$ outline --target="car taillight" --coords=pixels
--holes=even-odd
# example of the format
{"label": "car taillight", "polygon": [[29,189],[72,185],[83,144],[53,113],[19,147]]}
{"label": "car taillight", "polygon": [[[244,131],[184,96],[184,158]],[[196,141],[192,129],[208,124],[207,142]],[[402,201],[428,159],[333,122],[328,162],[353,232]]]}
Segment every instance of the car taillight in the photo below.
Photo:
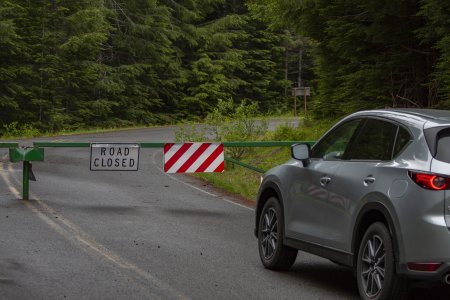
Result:
{"label": "car taillight", "polygon": [[426,189],[435,190],[439,190],[450,189],[450,178],[439,175],[427,173],[419,173],[410,171],[409,174],[415,183],[422,187]]}
{"label": "car taillight", "polygon": [[428,272],[433,272],[437,270],[442,264],[443,263],[408,263],[407,265],[409,270]]}

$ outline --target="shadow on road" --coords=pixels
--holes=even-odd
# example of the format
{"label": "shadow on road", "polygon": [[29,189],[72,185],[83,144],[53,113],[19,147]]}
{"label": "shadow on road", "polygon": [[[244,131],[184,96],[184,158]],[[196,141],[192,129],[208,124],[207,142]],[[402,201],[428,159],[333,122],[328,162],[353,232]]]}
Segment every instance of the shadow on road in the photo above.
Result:
{"label": "shadow on road", "polygon": [[358,292],[355,277],[350,269],[326,262],[322,263],[295,263],[290,272],[284,274],[293,277],[297,280],[320,289],[328,290],[340,298],[351,299],[358,299]]}
{"label": "shadow on road", "polygon": [[421,300],[425,299],[442,300],[446,300],[450,299],[450,287],[442,286],[438,287],[430,288],[415,288],[411,289],[410,294],[408,300]]}
{"label": "shadow on road", "polygon": [[[305,263],[297,262],[289,272],[283,273],[283,276],[290,277],[303,283],[309,285],[332,292],[336,295],[336,298],[359,299],[359,297],[356,280],[352,271],[348,268],[336,265],[332,263],[324,262],[320,264],[316,263]],[[450,286],[420,287],[416,287],[412,286],[408,299],[409,300],[421,300],[425,299],[442,300],[450,300]]]}
{"label": "shadow on road", "polygon": [[199,208],[193,209],[189,209],[183,208],[185,209],[163,209],[164,212],[177,217],[188,217],[192,218],[203,217],[209,217],[214,219],[217,218],[229,218],[230,214],[220,211],[216,211],[197,209]]}

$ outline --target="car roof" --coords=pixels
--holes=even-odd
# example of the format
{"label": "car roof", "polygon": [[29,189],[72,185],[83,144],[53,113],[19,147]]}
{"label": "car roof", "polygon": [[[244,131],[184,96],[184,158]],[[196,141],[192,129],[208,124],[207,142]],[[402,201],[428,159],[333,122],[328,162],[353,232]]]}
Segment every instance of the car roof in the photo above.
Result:
{"label": "car roof", "polygon": [[445,125],[450,124],[450,111],[446,110],[427,109],[407,108],[392,108],[386,109],[372,110],[362,111],[352,114],[352,116],[359,116],[366,115],[375,116],[386,117],[394,119],[402,123],[407,123],[411,124],[411,122],[418,124],[416,125],[427,123],[427,127],[431,127]]}

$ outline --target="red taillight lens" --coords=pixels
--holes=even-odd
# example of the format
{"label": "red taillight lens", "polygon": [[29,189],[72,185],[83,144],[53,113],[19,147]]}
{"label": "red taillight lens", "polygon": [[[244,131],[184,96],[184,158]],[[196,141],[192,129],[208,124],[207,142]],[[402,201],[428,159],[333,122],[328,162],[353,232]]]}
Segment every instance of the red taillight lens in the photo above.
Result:
{"label": "red taillight lens", "polygon": [[408,269],[416,271],[431,272],[433,272],[437,270],[442,264],[443,263],[408,263]]}
{"label": "red taillight lens", "polygon": [[438,175],[426,173],[418,173],[410,171],[409,174],[415,183],[422,187],[426,189],[437,190],[439,190],[450,189],[450,178]]}

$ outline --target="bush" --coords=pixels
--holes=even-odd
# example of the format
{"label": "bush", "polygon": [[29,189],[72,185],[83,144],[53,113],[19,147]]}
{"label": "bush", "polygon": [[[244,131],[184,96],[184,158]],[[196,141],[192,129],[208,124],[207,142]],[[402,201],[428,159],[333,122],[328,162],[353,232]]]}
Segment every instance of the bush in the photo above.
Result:
{"label": "bush", "polygon": [[266,137],[267,140],[282,141],[314,141],[320,138],[335,122],[335,120],[320,121],[307,119],[299,127],[295,127],[291,125],[287,124],[281,125],[277,127],[274,131],[268,133]]}
{"label": "bush", "polygon": [[13,123],[3,125],[4,130],[3,131],[3,137],[6,138],[24,137],[26,138],[39,136],[41,132],[37,129],[32,126],[34,125],[28,124],[18,124],[18,122],[11,122]]}
{"label": "bush", "polygon": [[[207,115],[204,125],[190,125],[190,127],[185,126],[179,127],[175,134],[176,140],[180,142],[217,141],[223,142],[226,141],[255,141],[263,139],[267,132],[268,128],[267,121],[263,118],[259,119],[255,119],[259,112],[257,103],[244,100],[238,105],[234,105],[232,99],[224,101],[219,99],[217,106]],[[227,148],[226,151],[231,157],[237,159],[241,157],[246,153],[250,152],[250,149],[240,147],[238,148]]]}

